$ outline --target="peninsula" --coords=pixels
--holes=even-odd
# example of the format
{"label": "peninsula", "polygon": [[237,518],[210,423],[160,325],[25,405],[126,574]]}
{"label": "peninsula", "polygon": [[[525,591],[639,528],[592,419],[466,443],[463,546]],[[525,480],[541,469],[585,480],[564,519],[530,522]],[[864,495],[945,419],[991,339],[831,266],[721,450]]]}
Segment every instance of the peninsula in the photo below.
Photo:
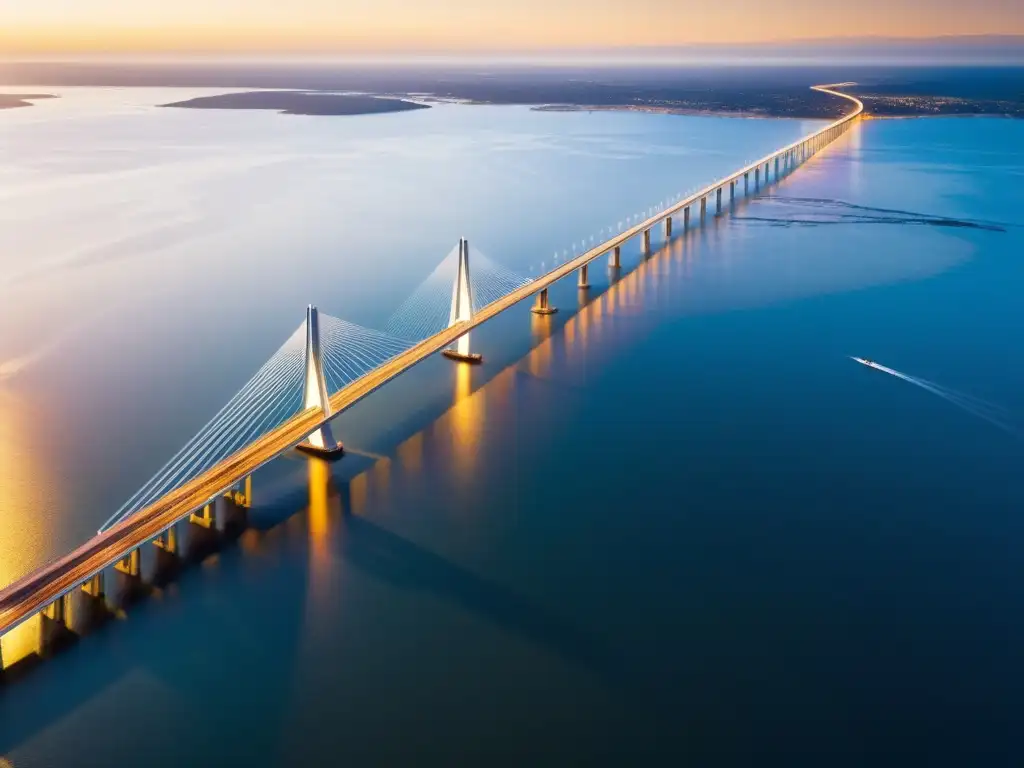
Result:
{"label": "peninsula", "polygon": [[198,97],[184,101],[161,105],[166,107],[201,109],[271,110],[284,114],[314,116],[342,116],[399,112],[431,108],[427,105],[395,98],[386,98],[364,95],[350,95],[297,91],[255,91]]}
{"label": "peninsula", "polygon": [[45,99],[58,98],[54,95],[50,94],[6,94],[0,93],[0,109],[7,109],[33,106],[33,101]]}

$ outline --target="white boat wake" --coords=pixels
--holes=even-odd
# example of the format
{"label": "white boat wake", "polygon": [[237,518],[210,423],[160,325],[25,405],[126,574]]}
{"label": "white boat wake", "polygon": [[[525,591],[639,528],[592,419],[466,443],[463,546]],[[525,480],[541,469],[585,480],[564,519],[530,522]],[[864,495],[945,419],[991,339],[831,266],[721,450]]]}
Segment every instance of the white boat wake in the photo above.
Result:
{"label": "white boat wake", "polygon": [[893,376],[932,393],[955,405],[965,411],[985,421],[1016,437],[1024,439],[1024,432],[1009,421],[1010,414],[1007,409],[999,405],[918,377],[911,376],[868,359],[851,356],[851,359],[863,365]]}

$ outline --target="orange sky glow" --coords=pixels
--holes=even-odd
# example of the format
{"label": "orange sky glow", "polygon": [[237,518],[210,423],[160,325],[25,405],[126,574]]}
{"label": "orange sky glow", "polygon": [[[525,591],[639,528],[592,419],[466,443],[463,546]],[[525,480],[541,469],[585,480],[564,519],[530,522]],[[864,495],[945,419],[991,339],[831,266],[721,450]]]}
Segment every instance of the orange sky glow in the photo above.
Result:
{"label": "orange sky glow", "polygon": [[0,3],[0,55],[60,53],[171,53],[175,52],[272,53],[355,53],[418,51],[448,52],[571,49],[586,47],[650,46],[792,40],[806,38],[874,36],[921,37],[956,34],[1024,34],[1024,13],[1017,0],[977,0],[969,6],[960,0],[868,0],[840,4],[806,0],[721,0],[689,4],[684,0],[402,0],[98,0],[6,0]]}

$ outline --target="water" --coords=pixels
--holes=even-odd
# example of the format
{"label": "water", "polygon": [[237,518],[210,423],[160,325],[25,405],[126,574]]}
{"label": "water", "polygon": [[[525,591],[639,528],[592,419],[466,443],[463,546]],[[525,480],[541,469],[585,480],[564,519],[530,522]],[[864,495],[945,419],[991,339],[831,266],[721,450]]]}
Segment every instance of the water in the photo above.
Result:
{"label": "water", "polygon": [[[127,615],[27,674],[0,697],[0,751],[13,765],[112,764],[130,754],[150,765],[478,762],[562,764],[664,758],[710,765],[1017,764],[1021,674],[1019,440],[939,398],[848,360],[856,354],[1024,414],[1019,300],[1024,125],[1009,120],[869,121],[757,202],[668,247],[646,263],[628,252],[621,280],[593,267],[589,298],[566,283],[551,294],[563,311],[549,320],[511,311],[473,337],[487,362],[475,371],[434,359],[355,408],[338,426],[347,444],[360,451],[334,467],[285,459],[257,476],[253,527],[240,541]],[[270,115],[167,113],[166,153],[202,144],[218,157],[234,135],[239,163],[261,146],[290,158],[267,176],[212,169],[164,206],[226,184],[201,211],[284,197],[202,242],[176,238],[162,255],[120,257],[35,278],[39,323],[96,309],[100,318],[4,383],[4,515],[2,559],[6,580],[83,535],[182,441],[301,319],[301,306],[311,298],[335,314],[373,325],[464,232],[495,260],[524,269],[617,216],[714,177],[809,126],[765,121],[713,121],[645,115],[563,115],[455,106],[370,120],[431,118],[436,132],[333,121],[297,131]],[[310,151],[362,132],[372,158],[309,161],[280,143]],[[95,119],[100,145],[152,114],[126,105],[122,119]],[[135,100],[138,92],[88,92],[81,99]],[[25,129],[22,140],[44,142],[45,121]],[[838,224],[851,209],[835,201],[879,209]],[[726,150],[730,130],[747,142],[739,156]],[[158,184],[152,179],[122,190],[127,200]],[[402,208],[381,213],[380,198],[391,193]],[[112,378],[107,365],[134,355]],[[937,216],[988,228],[951,227]],[[26,325],[5,313],[5,330]]]}

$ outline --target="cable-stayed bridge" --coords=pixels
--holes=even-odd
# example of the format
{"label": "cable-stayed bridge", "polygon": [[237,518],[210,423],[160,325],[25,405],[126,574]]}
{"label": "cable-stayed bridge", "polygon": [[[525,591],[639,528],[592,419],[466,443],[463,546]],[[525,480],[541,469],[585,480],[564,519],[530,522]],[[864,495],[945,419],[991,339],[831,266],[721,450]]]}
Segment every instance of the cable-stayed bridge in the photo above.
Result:
{"label": "cable-stayed bridge", "polygon": [[322,313],[310,305],[302,323],[218,414],[105,523],[96,536],[72,552],[38,570],[0,592],[0,637],[34,616],[41,615],[43,632],[66,629],[66,596],[78,589],[103,603],[105,570],[112,567],[130,579],[140,579],[140,548],[150,542],[169,557],[178,556],[177,525],[185,519],[205,528],[214,524],[214,504],[226,498],[240,508],[251,504],[251,473],[293,448],[330,458],[343,450],[331,431],[331,419],[416,364],[439,351],[459,362],[480,362],[480,355],[470,350],[470,331],[527,298],[537,297],[532,310],[542,315],[556,311],[548,301],[548,287],[577,272],[580,287],[587,287],[589,264],[607,255],[610,267],[619,267],[622,246],[640,236],[644,253],[649,253],[652,228],[663,226],[667,239],[672,237],[675,220],[681,217],[683,232],[706,221],[710,199],[716,216],[723,214],[723,195],[728,192],[730,204],[780,179],[851,127],[864,110],[862,102],[829,86],[815,86],[816,90],[851,101],[854,109],[841,119],[660,210],[540,276],[529,279],[490,261],[462,239],[394,314],[383,331],[371,330]]}

